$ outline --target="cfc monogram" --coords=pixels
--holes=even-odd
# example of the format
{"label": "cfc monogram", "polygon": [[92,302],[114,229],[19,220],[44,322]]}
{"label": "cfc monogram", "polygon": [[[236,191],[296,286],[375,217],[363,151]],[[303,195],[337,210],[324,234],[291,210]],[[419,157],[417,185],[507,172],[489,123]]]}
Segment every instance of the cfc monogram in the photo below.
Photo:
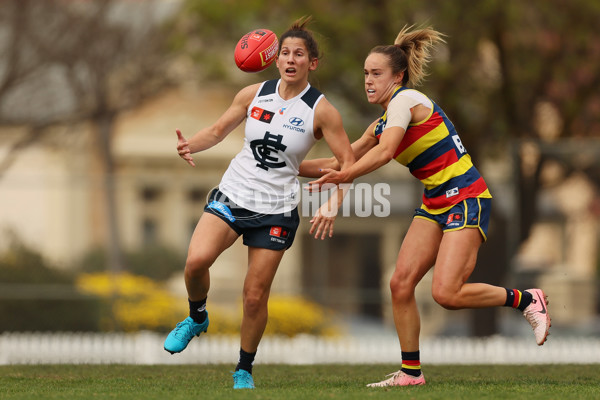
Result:
{"label": "cfc monogram", "polygon": [[[283,135],[273,135],[268,132],[266,132],[263,139],[257,139],[250,142],[250,146],[252,150],[255,160],[259,162],[256,166],[266,171],[270,168],[281,168],[286,166],[285,162],[279,160],[277,153],[279,151],[284,151],[288,147],[282,143]],[[276,153],[273,156],[272,153]]]}

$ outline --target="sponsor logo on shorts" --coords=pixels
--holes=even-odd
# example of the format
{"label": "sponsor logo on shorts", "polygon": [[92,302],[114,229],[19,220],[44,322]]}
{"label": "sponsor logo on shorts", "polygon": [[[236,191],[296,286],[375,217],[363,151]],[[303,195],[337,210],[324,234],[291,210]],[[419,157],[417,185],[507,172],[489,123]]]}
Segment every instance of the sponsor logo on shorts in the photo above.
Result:
{"label": "sponsor logo on shorts", "polygon": [[458,227],[462,225],[463,218],[463,214],[461,213],[453,213],[448,215],[448,218],[446,224],[449,227]]}
{"label": "sponsor logo on shorts", "polygon": [[272,226],[270,230],[270,235],[275,237],[279,237],[285,239],[289,236],[289,232],[287,229],[277,226]]}
{"label": "sponsor logo on shorts", "polygon": [[285,243],[289,235],[289,231],[287,229],[277,226],[272,226],[270,230],[271,241],[273,241],[279,243]]}
{"label": "sponsor logo on shorts", "polygon": [[222,203],[217,201],[213,201],[209,203],[207,207],[210,209],[214,209],[226,218],[231,222],[235,222],[235,217],[233,216],[231,211],[229,207]]}

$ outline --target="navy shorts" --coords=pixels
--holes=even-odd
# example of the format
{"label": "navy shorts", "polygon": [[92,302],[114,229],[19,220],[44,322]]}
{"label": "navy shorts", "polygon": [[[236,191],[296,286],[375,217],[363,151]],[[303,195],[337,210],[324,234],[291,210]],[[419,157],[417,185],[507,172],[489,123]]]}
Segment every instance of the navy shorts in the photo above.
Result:
{"label": "navy shorts", "polygon": [[287,249],[292,246],[299,223],[299,216],[296,208],[290,212],[278,214],[262,214],[251,211],[239,206],[233,202],[223,193],[215,188],[211,193],[204,211],[217,216],[225,222],[239,235],[243,235],[243,244],[250,247],[264,248],[274,250],[282,250]]}
{"label": "navy shorts", "polygon": [[438,214],[432,214],[421,208],[415,210],[414,218],[421,218],[433,221],[439,224],[444,232],[459,230],[465,228],[478,228],[483,237],[486,242],[491,210],[491,199],[487,198],[469,198],[460,202],[444,213]]}

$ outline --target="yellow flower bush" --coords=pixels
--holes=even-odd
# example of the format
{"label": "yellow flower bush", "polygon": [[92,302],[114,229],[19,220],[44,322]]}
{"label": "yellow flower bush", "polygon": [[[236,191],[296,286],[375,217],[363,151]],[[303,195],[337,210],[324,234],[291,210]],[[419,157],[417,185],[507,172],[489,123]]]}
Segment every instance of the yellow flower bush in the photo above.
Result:
{"label": "yellow flower bush", "polygon": [[[104,273],[81,274],[77,280],[77,287],[83,292],[103,298],[111,305],[110,314],[104,317],[101,325],[107,331],[119,329],[129,332],[142,330],[169,331],[180,321],[188,315],[187,300],[172,295],[160,284],[149,278],[126,273],[115,275]],[[291,337],[302,333],[307,334],[332,336],[340,334],[340,328],[335,323],[332,313],[319,305],[297,296],[272,295],[269,301],[269,319],[264,335],[281,335]],[[241,322],[241,305],[237,311],[208,302],[208,308],[210,321],[209,334],[238,334]]]}
{"label": "yellow flower bush", "polygon": [[267,326],[265,332],[266,335],[283,335],[291,337],[301,333],[325,336],[335,336],[341,333],[340,327],[335,323],[332,312],[325,309],[318,304],[307,300],[299,296],[291,296],[273,295],[269,301],[269,317]]}
{"label": "yellow flower bush", "polygon": [[[334,314],[316,303],[307,300],[299,296],[272,295],[269,300],[268,313],[268,321],[264,335],[279,335],[293,337],[299,334],[309,334],[323,336],[336,336],[341,334],[341,328],[335,321]],[[209,332],[223,334],[238,334],[242,317],[242,308],[240,303],[237,313],[225,308],[209,304],[208,308],[210,321]]]}
{"label": "yellow flower bush", "polygon": [[186,313],[186,303],[179,298],[173,296],[158,283],[149,278],[126,273],[115,275],[104,273],[82,274],[77,280],[77,288],[83,292],[104,298],[108,302],[112,301],[111,315],[104,316],[102,324],[105,330],[113,330],[119,328],[128,332],[143,330],[155,330],[164,331],[172,329],[179,320],[180,315]]}

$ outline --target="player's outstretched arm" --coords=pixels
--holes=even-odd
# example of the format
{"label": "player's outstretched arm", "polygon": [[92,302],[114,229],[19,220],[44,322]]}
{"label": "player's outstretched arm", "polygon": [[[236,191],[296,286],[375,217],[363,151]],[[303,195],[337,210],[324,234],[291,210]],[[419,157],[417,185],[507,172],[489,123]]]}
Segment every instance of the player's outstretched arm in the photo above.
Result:
{"label": "player's outstretched arm", "polygon": [[[195,134],[187,141],[183,138],[178,140],[178,151],[184,160],[190,163],[192,154],[211,148],[220,142],[245,120],[248,108],[261,83],[245,87],[237,93],[231,105],[221,116],[215,123],[199,131]],[[183,156],[179,148],[181,142],[183,154]],[[187,147],[188,148],[182,143],[187,142]]]}

